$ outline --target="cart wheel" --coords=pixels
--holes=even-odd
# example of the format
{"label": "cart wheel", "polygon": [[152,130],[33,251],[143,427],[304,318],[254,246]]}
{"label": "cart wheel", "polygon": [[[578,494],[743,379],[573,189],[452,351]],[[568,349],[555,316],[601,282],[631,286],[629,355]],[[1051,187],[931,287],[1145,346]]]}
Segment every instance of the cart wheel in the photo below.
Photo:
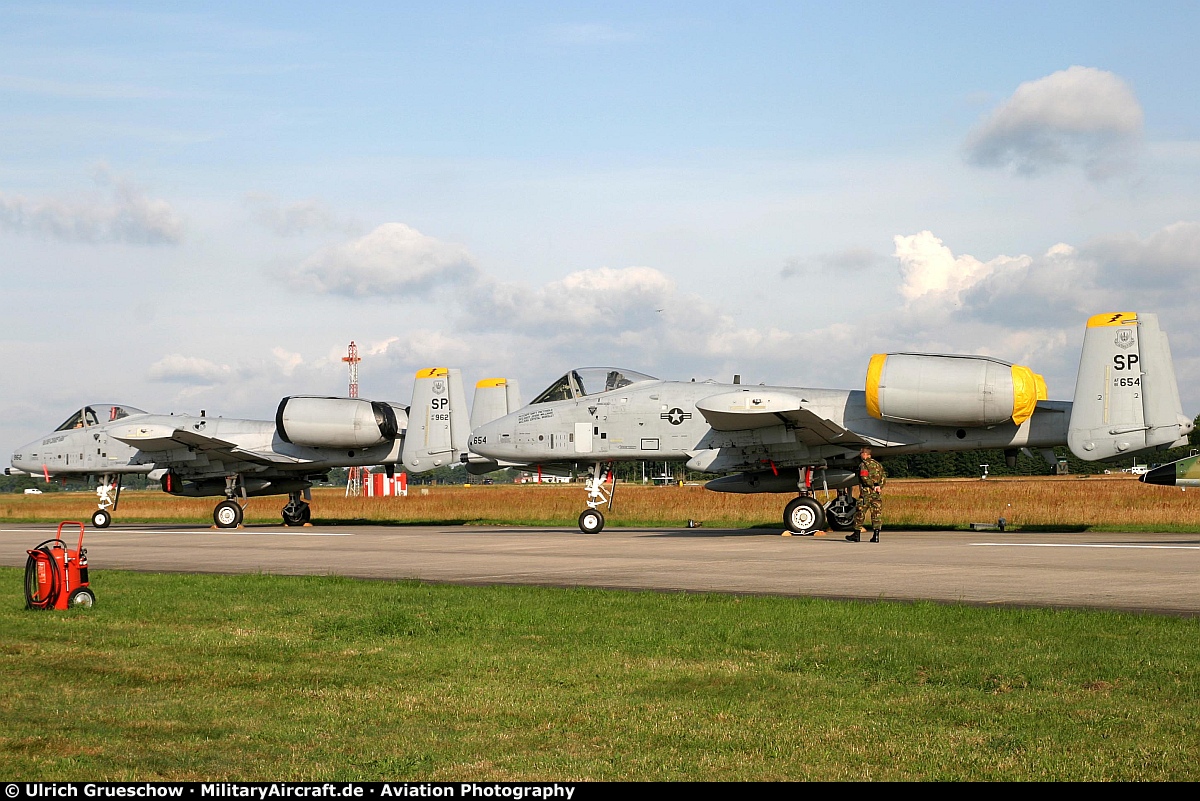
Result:
{"label": "cart wheel", "polygon": [[95,597],[93,592],[87,588],[78,588],[70,593],[68,600],[68,608],[92,608],[95,603]]}

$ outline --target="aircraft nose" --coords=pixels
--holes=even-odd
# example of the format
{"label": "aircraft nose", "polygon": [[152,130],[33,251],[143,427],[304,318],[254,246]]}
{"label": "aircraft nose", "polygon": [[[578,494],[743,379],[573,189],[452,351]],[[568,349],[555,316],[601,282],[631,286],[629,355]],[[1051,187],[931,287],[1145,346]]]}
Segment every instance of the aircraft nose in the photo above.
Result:
{"label": "aircraft nose", "polygon": [[1173,486],[1176,484],[1177,472],[1177,465],[1172,463],[1153,468],[1139,477],[1140,481],[1145,483],[1158,485]]}
{"label": "aircraft nose", "polygon": [[40,472],[41,466],[34,463],[30,456],[40,446],[40,441],[30,443],[24,446],[10,456],[10,462],[11,468],[17,470],[28,473],[36,471]]}
{"label": "aircraft nose", "polygon": [[503,459],[508,456],[512,456],[512,444],[511,427],[502,419],[481,426],[472,432],[470,449],[474,453],[492,459]]}

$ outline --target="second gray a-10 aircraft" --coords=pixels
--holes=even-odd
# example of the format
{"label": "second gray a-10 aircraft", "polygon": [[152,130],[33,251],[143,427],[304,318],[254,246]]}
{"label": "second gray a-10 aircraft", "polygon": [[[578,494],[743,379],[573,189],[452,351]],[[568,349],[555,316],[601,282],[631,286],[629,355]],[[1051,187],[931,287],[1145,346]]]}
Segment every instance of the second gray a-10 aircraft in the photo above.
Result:
{"label": "second gray a-10 aircraft", "polygon": [[[612,462],[636,460],[685,462],[690,469],[726,475],[708,482],[707,489],[726,492],[796,494],[784,509],[784,523],[792,532],[810,533],[830,522],[839,529],[852,526],[854,505],[849,489],[857,483],[855,456],[862,445],[870,445],[877,456],[1000,448],[1013,461],[1020,449],[1038,450],[1052,465],[1058,461],[1053,448],[1066,445],[1078,457],[1091,461],[1127,457],[1185,444],[1194,422],[1183,413],[1167,340],[1154,315],[1125,312],[1095,315],[1087,323],[1073,402],[1048,400],[1044,380],[1027,368],[987,357],[915,353],[879,354],[871,358],[864,391],[666,381],[629,370],[598,368],[571,370],[527,405],[472,429],[468,444],[456,441],[461,459],[474,473],[507,466],[588,464],[587,506],[578,519],[582,532],[600,532],[605,522],[600,505],[613,502],[607,480]],[[815,497],[820,489],[837,493],[824,504]]]}
{"label": "second gray a-10 aircraft", "polygon": [[74,413],[55,430],[14,452],[7,474],[52,477],[98,477],[98,508],[90,518],[97,529],[109,526],[120,497],[121,475],[146,474],[160,481],[163,491],[180,496],[224,496],[213,511],[214,524],[222,529],[240,526],[248,497],[287,494],[290,499],[282,511],[283,522],[290,526],[304,525],[310,520],[309,488],[332,468],[383,465],[391,472],[398,462],[417,474],[446,464],[457,456],[451,442],[467,437],[468,423],[461,415],[451,422],[450,408],[465,405],[459,371],[435,367],[416,373],[411,406],[347,397],[292,396],[281,399],[274,421],[201,416],[149,414],[132,406],[90,403]]}

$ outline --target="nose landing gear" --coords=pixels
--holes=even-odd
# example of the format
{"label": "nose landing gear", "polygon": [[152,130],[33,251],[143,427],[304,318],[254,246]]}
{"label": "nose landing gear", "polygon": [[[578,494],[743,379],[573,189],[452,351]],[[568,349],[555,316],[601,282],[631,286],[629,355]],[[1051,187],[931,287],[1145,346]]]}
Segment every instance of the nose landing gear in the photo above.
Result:
{"label": "nose landing gear", "polygon": [[[608,509],[612,509],[612,500],[615,489],[615,473],[612,468],[612,462],[606,463],[596,462],[589,469],[589,477],[586,483],[586,487],[588,494],[587,504],[588,508],[579,516],[578,523],[581,532],[588,534],[596,534],[603,530],[605,522],[603,513],[597,508],[602,504],[607,503]],[[611,477],[611,482],[606,492],[605,484]]]}

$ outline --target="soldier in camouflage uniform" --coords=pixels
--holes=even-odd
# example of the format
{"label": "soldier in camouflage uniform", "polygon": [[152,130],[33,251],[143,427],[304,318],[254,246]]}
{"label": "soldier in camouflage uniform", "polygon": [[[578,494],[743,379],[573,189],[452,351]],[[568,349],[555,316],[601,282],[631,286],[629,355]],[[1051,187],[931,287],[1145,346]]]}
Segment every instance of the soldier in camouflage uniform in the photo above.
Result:
{"label": "soldier in camouflage uniform", "polygon": [[864,445],[860,450],[860,462],[859,475],[860,495],[857,501],[854,523],[855,531],[845,538],[850,542],[860,542],[860,534],[866,533],[865,518],[869,511],[872,521],[874,534],[869,542],[878,543],[882,522],[882,488],[886,480],[886,474],[882,465],[871,457],[871,449]]}

